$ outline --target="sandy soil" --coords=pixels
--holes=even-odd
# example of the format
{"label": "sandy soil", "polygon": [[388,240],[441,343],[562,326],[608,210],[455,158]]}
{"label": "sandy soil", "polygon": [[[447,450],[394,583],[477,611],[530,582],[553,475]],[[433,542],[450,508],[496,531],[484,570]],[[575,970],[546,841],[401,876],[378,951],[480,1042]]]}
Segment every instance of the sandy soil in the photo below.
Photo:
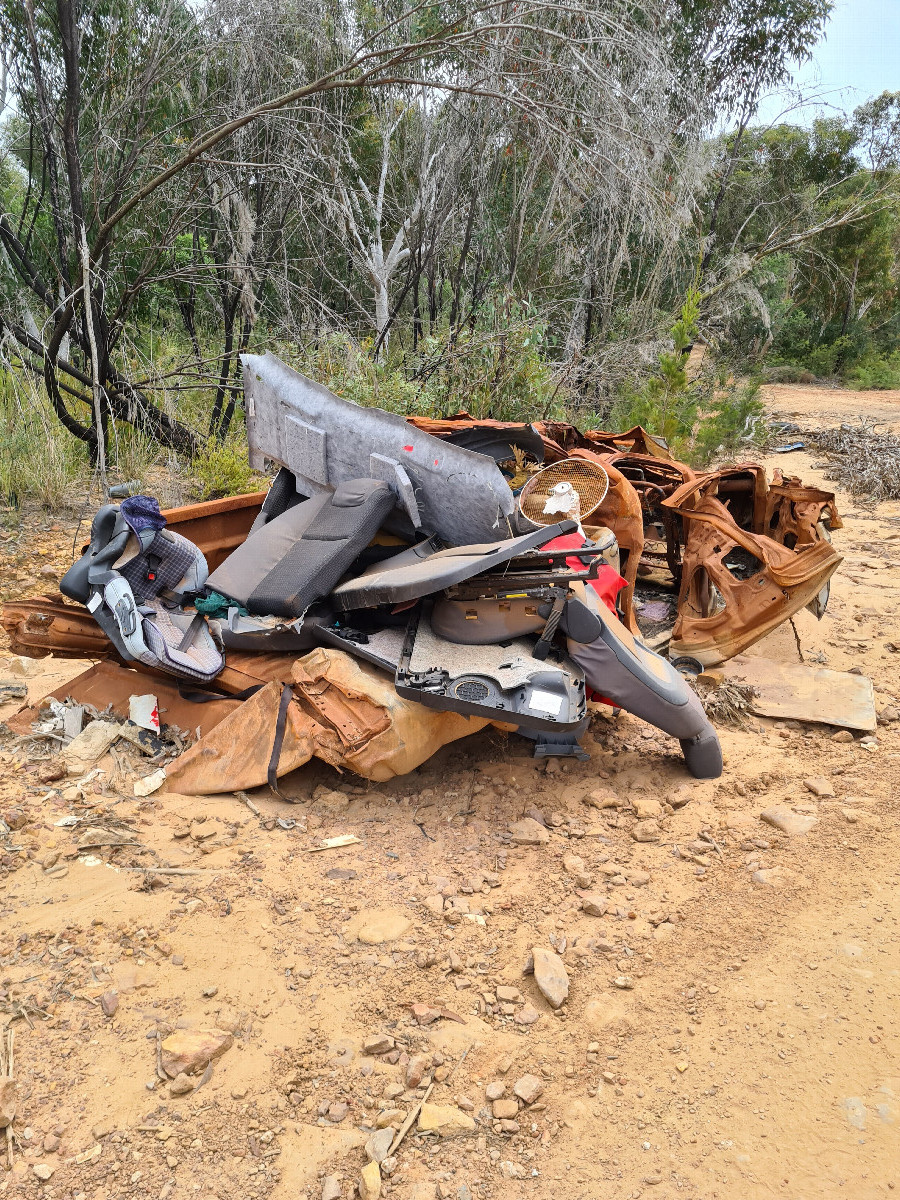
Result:
{"label": "sandy soil", "polygon": [[[450,1107],[457,1132],[444,1138],[412,1129],[385,1169],[381,1194],[403,1200],[595,1200],[600,1196],[690,1200],[885,1196],[900,1183],[900,822],[900,722],[880,724],[876,748],[833,740],[829,728],[754,720],[747,730],[721,730],[728,765],[719,782],[690,781],[670,740],[629,717],[595,717],[586,764],[535,763],[524,740],[486,733],[449,747],[412,776],[381,785],[358,784],[318,765],[289,780],[293,805],[255,794],[259,817],[237,796],[197,799],[158,793],[145,801],[87,792],[80,803],[51,794],[21,746],[0,754],[0,814],[14,828],[0,860],[0,1010],[14,1032],[19,1104],[11,1172],[0,1171],[0,1193],[68,1200],[266,1197],[297,1200],[355,1196],[373,1129],[397,1128],[431,1084],[429,1103]],[[804,612],[796,622],[803,653],[873,677],[879,712],[900,700],[900,588],[900,504],[870,510],[840,496],[846,526],[834,538],[844,557],[823,622]],[[158,1046],[172,1031],[227,1030],[233,1040],[201,1087],[180,1097],[157,1077]],[[830,421],[900,410],[900,395],[772,388],[772,409]],[[557,947],[569,972],[569,1000],[554,1012],[525,970],[533,946]],[[0,658],[0,677],[24,668],[32,695],[79,669],[77,664],[13,662]],[[778,802],[817,819],[809,833],[787,837],[760,821],[759,812]],[[530,811],[547,823],[540,845],[515,845],[508,826]],[[783,661],[798,661],[790,626],[755,649]],[[88,823],[134,843],[119,849],[77,846]],[[657,811],[664,831],[658,843],[634,841],[634,821]],[[30,548],[46,553],[67,534],[60,524],[29,533]],[[799,452],[770,462],[813,482],[812,458]],[[322,837],[353,832],[361,842],[343,849],[309,854]],[[12,566],[40,591],[38,563],[25,561],[19,540]],[[598,917],[581,911],[583,891],[597,894]],[[73,813],[90,819],[73,829],[57,823]],[[191,874],[153,875],[161,862]]]}

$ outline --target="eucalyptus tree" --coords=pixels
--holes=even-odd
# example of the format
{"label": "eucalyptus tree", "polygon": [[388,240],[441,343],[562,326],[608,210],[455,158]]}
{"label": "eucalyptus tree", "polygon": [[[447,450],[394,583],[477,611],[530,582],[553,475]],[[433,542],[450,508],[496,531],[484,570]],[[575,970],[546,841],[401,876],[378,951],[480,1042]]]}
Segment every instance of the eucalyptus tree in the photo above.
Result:
{"label": "eucalyptus tree", "polygon": [[[423,89],[437,102],[457,94],[477,97],[519,117],[558,160],[564,188],[585,199],[610,176],[625,177],[646,194],[648,208],[659,208],[659,148],[667,143],[657,93],[673,94],[678,84],[660,43],[667,12],[644,3],[638,13],[626,0],[539,0],[384,4],[375,8],[297,0],[290,11],[302,44],[285,71],[244,73],[241,53],[266,13],[249,7],[223,24],[215,0],[199,5],[172,0],[2,0],[2,33],[11,62],[10,85],[16,116],[10,135],[29,182],[17,207],[0,219],[8,286],[0,320],[26,368],[41,371],[55,410],[68,431],[96,446],[106,415],[140,424],[166,445],[192,449],[198,437],[150,400],[129,362],[129,343],[137,333],[149,282],[192,226],[198,196],[215,188],[215,157],[233,157],[245,131],[280,114],[302,128],[325,96]],[[251,306],[245,268],[224,257],[230,289],[240,273],[242,303]],[[242,209],[235,199],[227,217],[219,211],[223,230]]]}

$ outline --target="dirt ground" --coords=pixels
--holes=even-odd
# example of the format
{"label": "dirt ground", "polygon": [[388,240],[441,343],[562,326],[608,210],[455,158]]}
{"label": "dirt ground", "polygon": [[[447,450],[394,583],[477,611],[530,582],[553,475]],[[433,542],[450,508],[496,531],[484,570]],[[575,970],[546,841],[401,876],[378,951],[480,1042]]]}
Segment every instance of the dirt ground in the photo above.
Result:
{"label": "dirt ground", "polygon": [[[718,782],[691,781],[671,740],[632,718],[596,716],[587,743],[589,763],[535,762],[524,739],[486,732],[448,747],[413,775],[376,786],[311,766],[287,780],[290,805],[260,791],[249,806],[236,795],[199,799],[159,792],[144,800],[92,793],[66,800],[21,747],[0,748],[0,814],[13,829],[0,857],[0,1012],[14,1033],[14,1073],[20,1084],[11,1171],[0,1170],[0,1193],[63,1200],[263,1198],[313,1200],[355,1196],[369,1143],[378,1154],[427,1090],[445,1135],[413,1129],[383,1165],[381,1194],[400,1200],[595,1200],[602,1197],[692,1200],[885,1196],[900,1185],[900,821],[900,721],[882,721],[875,746],[833,740],[833,729],[754,719],[748,729],[721,729],[727,769]],[[803,656],[871,676],[880,713],[900,702],[900,558],[900,503],[870,508],[839,494],[845,528],[833,534],[843,558],[822,623],[804,611],[795,621]],[[0,551],[3,592],[40,591],[71,555],[72,527],[59,517],[18,528],[8,515]],[[772,411],[803,422],[855,420],[862,411],[900,425],[900,395],[780,386],[769,390]],[[172,1033],[204,1030],[225,1048],[203,1085],[180,1096],[157,1076],[159,1047]],[[569,974],[569,999],[554,1012],[525,970],[534,946],[557,949]],[[0,679],[21,678],[35,698],[79,671],[81,664],[5,659],[0,647]],[[759,812],[777,803],[816,819],[809,833],[788,837],[760,821]],[[83,844],[91,833],[59,822],[82,815],[128,842],[120,849]],[[790,625],[752,651],[783,661],[799,661]],[[768,462],[813,483],[824,476],[800,451]],[[543,823],[537,845],[516,844],[509,825],[529,813]],[[661,840],[639,843],[631,833],[639,816],[659,815]],[[312,854],[322,838],[350,832],[358,844]],[[586,890],[600,916],[582,910]]]}

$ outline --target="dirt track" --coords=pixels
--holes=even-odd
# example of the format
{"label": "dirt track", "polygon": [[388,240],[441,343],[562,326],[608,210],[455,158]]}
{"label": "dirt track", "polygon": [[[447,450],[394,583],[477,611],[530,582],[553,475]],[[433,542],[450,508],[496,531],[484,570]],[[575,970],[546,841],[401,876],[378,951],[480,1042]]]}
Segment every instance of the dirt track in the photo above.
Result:
{"label": "dirt track", "polygon": [[[13,1020],[20,1097],[12,1173],[0,1172],[0,1193],[78,1200],[262,1197],[321,1200],[324,1176],[338,1176],[342,1197],[354,1196],[371,1130],[380,1122],[396,1127],[433,1080],[429,1103],[457,1106],[477,1127],[443,1139],[410,1131],[381,1193],[402,1200],[594,1200],[601,1196],[697,1200],[885,1196],[900,1183],[900,822],[900,721],[879,726],[877,750],[833,741],[828,729],[755,722],[750,730],[722,730],[727,772],[716,783],[691,782],[668,740],[630,717],[596,717],[587,765],[536,764],[523,740],[484,733],[448,748],[415,774],[386,785],[357,785],[320,765],[288,781],[295,805],[256,795],[259,818],[235,796],[197,800],[159,793],[143,801],[87,795],[92,810],[46,795],[20,753],[0,753],[0,805],[23,851],[5,856],[0,901],[0,1010]],[[879,712],[900,701],[900,657],[885,645],[900,642],[900,503],[870,511],[839,495],[845,527],[833,537],[844,558],[823,623],[804,611],[796,622],[804,654],[821,653],[835,670],[859,667],[874,679]],[[233,1032],[234,1040],[200,1090],[178,1098],[157,1077],[157,1032],[213,1026]],[[900,396],[777,387],[771,407],[800,421],[855,419],[861,411],[900,419]],[[533,945],[559,948],[571,979],[568,1003],[554,1014],[524,969]],[[136,848],[75,850],[75,833],[54,823],[74,811],[123,821]],[[504,1100],[526,1074],[543,1080],[543,1092],[504,1126],[492,1116],[486,1085],[505,1083]],[[789,838],[759,821],[760,811],[778,802],[818,819],[809,833]],[[539,846],[511,845],[507,827],[534,808],[550,828]],[[797,662],[791,627],[774,634],[754,652]],[[635,819],[662,808],[663,836],[656,844],[632,839]],[[806,453],[770,462],[810,483],[823,478]],[[157,877],[161,886],[142,891],[146,873],[123,868],[156,862],[200,873]],[[579,912],[579,873],[608,904],[602,917]],[[77,674],[77,664],[33,664],[32,694],[46,691],[49,671]],[[319,854],[306,852],[324,836],[353,832],[361,844]],[[382,1035],[397,1044],[379,1057],[362,1053],[364,1041]],[[417,1024],[412,1003],[454,1014]],[[50,548],[66,536],[62,521],[37,535]],[[119,1008],[105,1017],[99,998],[113,991]],[[16,572],[37,580],[39,565],[19,561]]]}

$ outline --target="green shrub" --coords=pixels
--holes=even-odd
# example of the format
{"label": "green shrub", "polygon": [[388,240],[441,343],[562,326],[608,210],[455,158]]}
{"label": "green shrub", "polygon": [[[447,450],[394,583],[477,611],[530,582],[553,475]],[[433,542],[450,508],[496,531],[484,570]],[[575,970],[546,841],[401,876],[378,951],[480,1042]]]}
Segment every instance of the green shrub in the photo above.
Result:
{"label": "green shrub", "polygon": [[701,397],[700,389],[688,380],[686,368],[691,346],[696,336],[700,304],[699,292],[692,288],[685,299],[678,319],[671,329],[672,349],[659,353],[654,372],[640,387],[626,391],[612,407],[611,418],[613,428],[625,428],[639,423],[650,432],[665,439],[670,446],[680,445],[690,438],[698,417]]}
{"label": "green shrub", "polygon": [[900,388],[900,352],[895,352],[888,357],[875,357],[867,358],[858,363],[848,375],[847,382],[850,387],[860,390],[880,389],[887,390]]}
{"label": "green shrub", "polygon": [[211,441],[193,461],[192,468],[198,497],[205,500],[226,496],[249,493],[264,488],[267,481],[250,467],[245,436],[242,431],[240,435],[233,435],[223,442]]}
{"label": "green shrub", "polygon": [[741,448],[758,440],[765,409],[760,396],[760,381],[755,377],[739,383],[730,383],[718,390],[712,402],[713,407],[701,417],[692,445],[690,459],[699,465],[705,465],[713,459],[729,456]]}

